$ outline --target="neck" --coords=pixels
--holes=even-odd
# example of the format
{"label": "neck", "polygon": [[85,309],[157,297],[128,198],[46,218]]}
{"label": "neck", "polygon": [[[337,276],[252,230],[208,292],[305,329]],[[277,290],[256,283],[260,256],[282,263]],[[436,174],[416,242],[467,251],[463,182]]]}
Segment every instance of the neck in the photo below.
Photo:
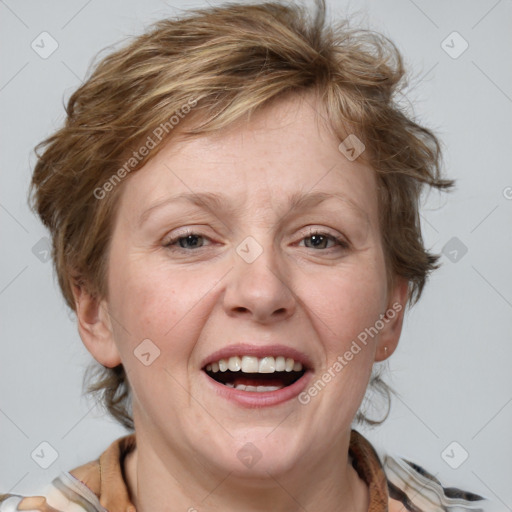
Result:
{"label": "neck", "polygon": [[[296,464],[294,469],[285,474],[273,475],[267,472],[268,478],[251,479],[236,477],[230,472],[223,473],[207,470],[200,462],[189,457],[183,461],[171,454],[166,457],[161,449],[156,449],[142,436],[137,435],[137,448],[126,456],[124,466],[128,489],[137,512],[164,512],[178,510],[193,512],[211,512],[241,510],[248,512],[267,512],[270,508],[277,512],[293,512],[313,509],[318,512],[368,512],[369,494],[367,485],[357,474],[348,457],[348,439],[344,439],[342,451],[331,449],[321,457],[316,457],[316,463]],[[347,455],[340,458],[340,453]]]}

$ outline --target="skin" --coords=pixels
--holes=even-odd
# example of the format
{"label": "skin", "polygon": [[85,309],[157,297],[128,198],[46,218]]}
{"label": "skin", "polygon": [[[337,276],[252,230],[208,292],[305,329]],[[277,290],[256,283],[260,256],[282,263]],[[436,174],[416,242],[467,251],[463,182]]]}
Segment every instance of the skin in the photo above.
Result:
{"label": "skin", "polygon": [[[170,140],[158,155],[124,182],[109,255],[108,296],[97,302],[83,289],[75,289],[81,339],[97,361],[109,368],[123,362],[132,388],[137,448],[124,462],[128,486],[138,512],[159,511],[172,503],[172,510],[224,511],[229,510],[264,511],[272,504],[272,511],[367,511],[369,490],[351,465],[348,455],[351,424],[365,393],[374,362],[390,356],[398,344],[407,296],[407,282],[399,278],[389,290],[379,224],[375,172],[360,159],[351,162],[338,150],[339,140],[327,127],[313,98],[294,95],[257,112],[248,124],[242,121],[224,131],[186,141]],[[306,353],[313,363],[312,381],[317,380],[365,329],[398,303],[403,307],[307,406],[295,399],[266,408],[244,408],[216,394],[206,385],[200,362],[217,350],[243,340],[262,345],[280,343]],[[138,219],[148,208],[178,192],[224,193],[234,211],[210,213],[185,202],[154,209],[141,226]],[[287,198],[291,193],[342,192],[349,200],[332,199],[306,210],[290,211]],[[134,354],[135,348],[147,338],[159,348],[161,354],[147,367]],[[235,248],[250,235],[264,251],[250,264],[241,258]],[[255,445],[262,458],[250,468],[241,463],[236,454],[248,441]],[[191,244],[164,246],[171,236],[184,236],[184,226],[203,236]],[[308,228],[344,238],[348,249],[327,240],[314,245]]]}

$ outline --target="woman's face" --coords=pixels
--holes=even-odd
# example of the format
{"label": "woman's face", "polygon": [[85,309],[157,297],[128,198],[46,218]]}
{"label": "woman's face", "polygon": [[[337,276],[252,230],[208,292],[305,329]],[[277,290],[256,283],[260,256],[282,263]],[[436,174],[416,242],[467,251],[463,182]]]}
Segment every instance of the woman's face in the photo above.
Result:
{"label": "woman's face", "polygon": [[234,126],[227,131],[186,141],[171,141],[154,159],[127,179],[121,198],[109,254],[108,299],[103,304],[108,311],[111,336],[101,342],[111,350],[88,347],[96,358],[108,366],[123,362],[132,388],[136,432],[161,457],[218,471],[265,476],[293,470],[299,462],[312,468],[340,455],[335,448],[348,442],[351,424],[364,395],[374,361],[384,358],[384,344],[391,354],[398,340],[402,320],[395,303],[405,301],[405,284],[388,291],[378,218],[375,173],[358,159],[351,161],[338,149],[339,141],[325,126],[311,102],[292,97],[256,114],[249,124]]}

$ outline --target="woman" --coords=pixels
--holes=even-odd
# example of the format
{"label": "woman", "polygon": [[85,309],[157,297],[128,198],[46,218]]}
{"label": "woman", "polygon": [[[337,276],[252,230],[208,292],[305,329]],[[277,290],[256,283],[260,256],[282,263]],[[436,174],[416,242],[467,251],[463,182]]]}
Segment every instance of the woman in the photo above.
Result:
{"label": "woman", "polygon": [[380,459],[368,440],[351,427],[355,420],[370,422],[359,410],[368,386],[389,392],[374,370],[374,363],[388,359],[397,347],[406,306],[416,303],[438,258],[423,247],[417,203],[424,185],[447,190],[453,182],[441,178],[439,144],[434,135],[405,116],[392,100],[404,73],[400,56],[392,42],[374,33],[325,27],[322,2],[311,21],[299,7],[277,4],[227,6],[194,12],[179,20],[164,20],[124,48],[108,56],[68,101],[66,125],[42,144],[32,183],[34,207],[52,234],[54,262],[65,301],[77,314],[80,337],[103,371],[91,387],[102,392],[110,414],[135,432],[114,442],[98,459],[59,476],[43,497],[2,496],[0,510],[188,511],[227,510],[393,511],[406,510],[484,510],[481,496],[443,486],[420,466],[390,457]]}

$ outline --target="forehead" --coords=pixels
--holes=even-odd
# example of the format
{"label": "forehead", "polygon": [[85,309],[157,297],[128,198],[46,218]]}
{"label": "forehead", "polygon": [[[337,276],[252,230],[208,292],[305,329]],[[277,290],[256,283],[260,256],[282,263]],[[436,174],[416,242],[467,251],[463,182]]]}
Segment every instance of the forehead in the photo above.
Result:
{"label": "forehead", "polygon": [[[142,223],[157,205],[186,196],[192,202],[201,203],[206,207],[241,211],[253,205],[261,210],[287,208],[291,206],[319,204],[331,195],[369,218],[377,216],[377,204],[375,172],[361,159],[350,161],[339,149],[340,140],[332,131],[321,107],[310,97],[291,96],[253,113],[250,119],[241,120],[219,131],[190,138],[176,137],[167,141],[161,151],[141,169],[130,176],[123,192],[122,204],[130,205],[130,215]],[[309,200],[302,196],[317,195]]]}

